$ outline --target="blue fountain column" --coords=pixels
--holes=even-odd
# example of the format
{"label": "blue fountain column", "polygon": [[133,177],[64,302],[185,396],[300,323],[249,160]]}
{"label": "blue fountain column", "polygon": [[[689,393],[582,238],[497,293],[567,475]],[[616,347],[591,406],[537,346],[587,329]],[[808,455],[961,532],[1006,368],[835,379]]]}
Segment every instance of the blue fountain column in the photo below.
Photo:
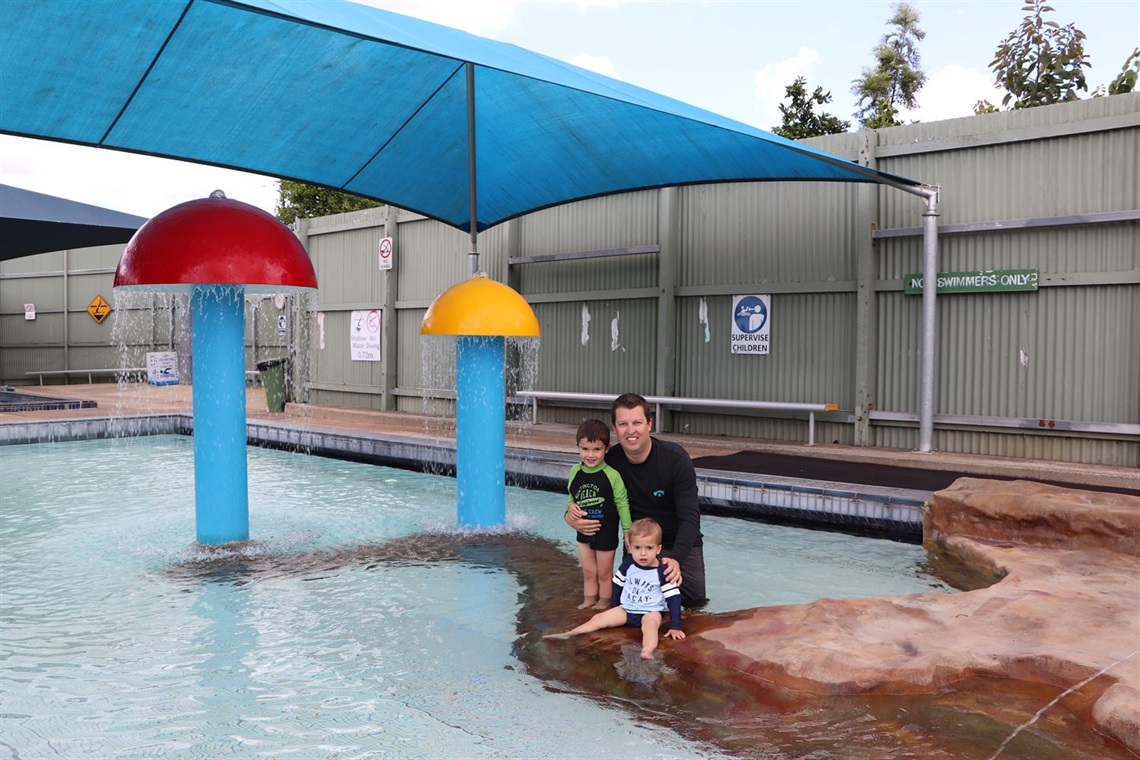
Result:
{"label": "blue fountain column", "polygon": [[196,533],[198,544],[216,545],[249,540],[246,443],[246,411],[244,355],[244,288],[239,285],[195,285],[191,298],[193,341],[193,393]]}
{"label": "blue fountain column", "polygon": [[498,527],[505,524],[505,341],[504,337],[459,336],[456,347],[457,389],[457,482],[458,494],[457,518],[460,528],[479,528]]}

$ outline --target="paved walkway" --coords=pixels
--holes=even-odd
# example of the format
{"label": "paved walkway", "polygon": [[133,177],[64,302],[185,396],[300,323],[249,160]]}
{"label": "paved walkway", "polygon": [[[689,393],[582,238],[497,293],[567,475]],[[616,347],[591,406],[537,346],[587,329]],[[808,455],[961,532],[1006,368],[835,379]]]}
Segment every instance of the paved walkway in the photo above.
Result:
{"label": "paved walkway", "polygon": [[[924,454],[904,450],[821,444],[809,447],[805,444],[719,436],[668,434],[661,436],[685,446],[698,468],[931,491],[942,489],[961,476],[1035,480],[1072,487],[1127,492],[1140,496],[1140,469],[937,452]],[[98,408],[61,411],[0,412],[0,424],[80,418],[192,412],[191,386],[99,383],[16,388],[19,392],[64,398],[95,401]],[[284,414],[269,414],[261,388],[247,389],[247,417],[304,427],[308,425],[439,440],[454,437],[454,420],[412,414],[330,406],[288,404]],[[559,424],[507,423],[506,444],[511,447],[544,451],[574,452],[574,426]]]}

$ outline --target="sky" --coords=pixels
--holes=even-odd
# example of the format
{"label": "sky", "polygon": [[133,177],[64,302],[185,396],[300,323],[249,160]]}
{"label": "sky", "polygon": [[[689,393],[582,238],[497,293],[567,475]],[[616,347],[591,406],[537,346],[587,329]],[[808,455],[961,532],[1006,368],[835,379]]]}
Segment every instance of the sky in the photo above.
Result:
{"label": "sky", "polygon": [[[820,86],[834,98],[823,110],[857,125],[851,85],[873,61],[871,53],[886,30],[893,9],[891,0],[515,0],[358,0],[368,4],[527,48],[766,130],[780,124],[779,106],[787,85],[802,74],[811,89]],[[147,217],[221,187],[228,196],[274,212],[277,195],[276,181],[267,177],[132,154],[0,135],[0,182]],[[903,118],[930,121],[969,116],[979,98],[999,104],[1003,93],[995,90],[989,64],[1000,41],[1020,25],[1027,0],[912,0],[926,35],[918,48],[927,82],[919,94],[918,108]],[[1092,65],[1086,72],[1090,90],[1115,78],[1131,51],[1140,45],[1140,0],[1050,0],[1055,12],[1045,16],[1062,24],[1071,23],[1086,34],[1085,49]]]}

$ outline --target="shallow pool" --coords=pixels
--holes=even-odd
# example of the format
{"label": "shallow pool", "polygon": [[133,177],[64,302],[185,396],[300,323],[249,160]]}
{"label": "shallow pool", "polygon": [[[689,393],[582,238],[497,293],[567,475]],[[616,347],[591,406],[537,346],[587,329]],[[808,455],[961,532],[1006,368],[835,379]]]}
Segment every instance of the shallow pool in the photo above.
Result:
{"label": "shallow pool", "polygon": [[[0,757],[163,757],[588,757],[601,754],[631,757],[719,757],[721,752],[611,701],[568,692],[532,676],[517,655],[522,588],[514,573],[473,553],[432,554],[433,536],[456,536],[454,479],[255,448],[249,449],[250,530],[254,543],[237,555],[194,545],[192,440],[179,437],[0,447],[0,542],[4,557],[0,627]],[[833,597],[950,590],[922,571],[922,547],[706,516],[703,522],[712,612]],[[574,535],[561,520],[565,496],[511,488],[507,496],[509,530],[572,553]],[[812,757],[845,757],[823,745]],[[558,572],[574,573],[568,556]]]}

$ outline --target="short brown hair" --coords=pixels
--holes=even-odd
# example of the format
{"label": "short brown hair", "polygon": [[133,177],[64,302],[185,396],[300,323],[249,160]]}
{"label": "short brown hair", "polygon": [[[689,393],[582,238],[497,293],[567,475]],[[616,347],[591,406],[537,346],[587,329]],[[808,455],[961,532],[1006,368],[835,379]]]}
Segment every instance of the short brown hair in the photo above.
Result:
{"label": "short brown hair", "polygon": [[583,421],[578,428],[575,441],[579,442],[583,439],[590,442],[599,442],[608,448],[610,444],[610,428],[602,421],[594,418],[590,418]]}
{"label": "short brown hair", "polygon": [[634,393],[626,393],[617,397],[613,402],[611,408],[611,416],[616,425],[616,411],[619,408],[632,409],[642,408],[647,422],[651,421],[652,415],[650,404],[645,398],[638,394]]}
{"label": "short brown hair", "polygon": [[659,545],[662,543],[662,530],[659,524],[654,520],[650,518],[642,518],[633,521],[628,532],[630,537],[644,537],[652,540],[654,544]]}

